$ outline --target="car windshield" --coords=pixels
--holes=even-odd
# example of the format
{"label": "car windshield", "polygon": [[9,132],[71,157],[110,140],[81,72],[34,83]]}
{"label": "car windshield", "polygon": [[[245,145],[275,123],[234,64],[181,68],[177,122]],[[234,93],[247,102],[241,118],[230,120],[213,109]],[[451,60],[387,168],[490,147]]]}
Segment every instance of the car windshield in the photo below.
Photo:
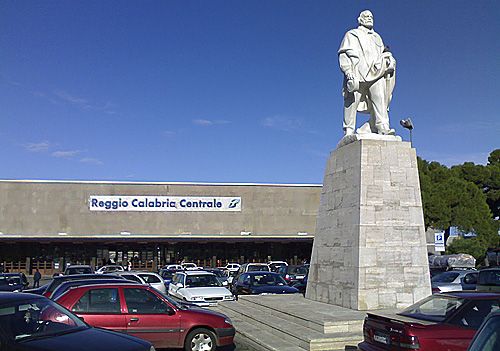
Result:
{"label": "car windshield", "polygon": [[87,328],[87,325],[78,318],[70,313],[60,306],[47,299],[35,299],[37,300],[26,301],[3,305],[0,306],[0,328],[9,339],[19,342],[33,338],[51,336]]}
{"label": "car windshield", "polygon": [[400,315],[406,316],[418,319],[430,321],[440,322],[444,321],[465,303],[465,299],[449,296],[437,295],[433,295],[421,301],[420,301],[401,312]]}
{"label": "car windshield", "polygon": [[500,270],[492,270],[488,271],[481,271],[479,274],[479,284],[481,285],[485,285],[500,286]]}
{"label": "car windshield", "polygon": [[461,274],[457,272],[444,272],[442,273],[437,275],[432,278],[431,281],[437,283],[450,283],[454,281],[454,280]]}
{"label": "car windshield", "polygon": [[281,286],[286,285],[286,283],[283,278],[279,275],[275,274],[256,274],[251,276],[251,285],[256,286],[274,286],[278,285]]}
{"label": "car windshield", "polygon": [[0,274],[0,285],[20,285],[21,283],[21,278],[22,277],[13,275],[9,276],[1,276]]}
{"label": "car windshield", "polygon": [[266,265],[248,265],[248,269],[247,270],[248,272],[255,271],[269,271],[269,267]]}
{"label": "car windshield", "polygon": [[186,283],[185,287],[187,288],[202,287],[217,287],[221,286],[220,282],[217,279],[215,275],[210,274],[206,274],[204,275],[192,275],[186,276]]}
{"label": "car windshield", "polygon": [[292,274],[302,274],[304,275],[308,273],[308,268],[304,266],[300,266],[296,267],[291,267],[289,268],[289,272]]}

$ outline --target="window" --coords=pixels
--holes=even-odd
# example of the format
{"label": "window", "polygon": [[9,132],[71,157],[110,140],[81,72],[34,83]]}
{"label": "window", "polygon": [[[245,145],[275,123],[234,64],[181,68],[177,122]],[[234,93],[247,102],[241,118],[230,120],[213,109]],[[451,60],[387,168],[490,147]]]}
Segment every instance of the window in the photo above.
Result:
{"label": "window", "polygon": [[167,313],[172,310],[166,303],[159,299],[156,295],[149,291],[144,289],[134,288],[125,288],[124,291],[125,299],[128,309],[128,313],[139,314],[162,314]]}
{"label": "window", "polygon": [[431,321],[442,322],[448,318],[464,304],[466,300],[458,298],[438,295],[433,295],[409,307],[399,314],[409,316],[418,319]]}
{"label": "window", "polygon": [[157,276],[150,274],[137,274],[148,284],[157,283],[161,283],[161,281]]}
{"label": "window", "polygon": [[92,289],[87,291],[73,307],[72,310],[73,312],[96,313],[120,313],[121,311],[119,297],[118,293],[118,289],[114,288],[106,288],[104,289]]}
{"label": "window", "polygon": [[470,351],[493,351],[500,350],[500,316],[490,318],[476,337],[475,341],[473,343],[470,347]]}
{"label": "window", "polygon": [[450,322],[450,323],[464,327],[478,329],[481,324],[489,313],[497,310],[500,308],[498,300],[471,300]]}
{"label": "window", "polygon": [[432,282],[441,283],[452,283],[460,274],[461,273],[453,272],[445,272],[434,276],[431,280]]}

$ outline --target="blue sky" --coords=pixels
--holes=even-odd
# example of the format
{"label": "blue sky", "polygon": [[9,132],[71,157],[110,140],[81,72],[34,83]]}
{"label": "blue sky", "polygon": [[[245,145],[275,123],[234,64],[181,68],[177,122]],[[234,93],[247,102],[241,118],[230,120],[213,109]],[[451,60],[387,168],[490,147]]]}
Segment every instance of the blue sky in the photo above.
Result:
{"label": "blue sky", "polygon": [[[327,157],[342,135],[341,75],[336,53],[344,33],[355,26],[359,11],[371,8],[375,19],[375,29],[390,47],[397,61],[397,81],[390,113],[392,127],[407,140],[409,134],[399,126],[399,120],[411,116],[415,125],[414,144],[420,157],[450,165],[471,161],[484,164],[490,151],[500,147],[500,39],[500,1],[206,1],[76,1],[0,1],[0,179],[54,179],[233,182],[321,183]],[[358,127],[364,118],[358,115]]]}

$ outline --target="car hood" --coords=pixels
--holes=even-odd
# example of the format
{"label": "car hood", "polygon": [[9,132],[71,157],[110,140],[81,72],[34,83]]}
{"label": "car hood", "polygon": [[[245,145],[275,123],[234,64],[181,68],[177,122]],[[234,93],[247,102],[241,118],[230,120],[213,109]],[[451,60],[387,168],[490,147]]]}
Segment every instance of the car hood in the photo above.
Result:
{"label": "car hood", "polygon": [[258,294],[267,293],[273,294],[290,293],[298,293],[298,289],[289,286],[283,285],[281,285],[276,286],[264,286],[260,287],[252,286],[251,289],[254,293]]}
{"label": "car hood", "polygon": [[70,350],[75,351],[85,351],[89,350],[96,351],[107,351],[111,349],[123,351],[149,351],[150,344],[147,342],[134,337],[110,331],[97,328],[90,328],[84,330],[58,336],[36,339],[19,343],[19,350],[42,351]]}
{"label": "car hood", "polygon": [[230,291],[226,288],[222,287],[198,287],[196,288],[187,288],[181,289],[180,293],[185,296],[187,297],[196,296],[201,296],[206,297],[232,295]]}

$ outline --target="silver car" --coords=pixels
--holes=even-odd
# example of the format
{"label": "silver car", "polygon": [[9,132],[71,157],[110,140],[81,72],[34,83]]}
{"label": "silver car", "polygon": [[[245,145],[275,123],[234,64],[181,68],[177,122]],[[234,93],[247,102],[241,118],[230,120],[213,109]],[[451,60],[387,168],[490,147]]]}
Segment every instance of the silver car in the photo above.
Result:
{"label": "silver car", "polygon": [[431,282],[432,292],[436,293],[454,291],[471,290],[475,290],[478,277],[478,271],[474,270],[453,270],[444,272],[432,277]]}

